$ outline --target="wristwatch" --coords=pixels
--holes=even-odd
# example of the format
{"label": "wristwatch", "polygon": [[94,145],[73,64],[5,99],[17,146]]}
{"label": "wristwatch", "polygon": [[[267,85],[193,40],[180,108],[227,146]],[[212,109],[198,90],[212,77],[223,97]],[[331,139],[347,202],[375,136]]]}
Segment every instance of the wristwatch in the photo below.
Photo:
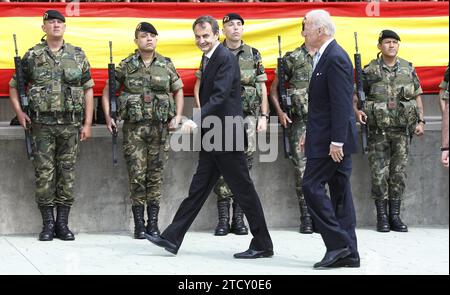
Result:
{"label": "wristwatch", "polygon": [[261,116],[264,117],[268,120],[269,120],[269,115],[266,113],[261,113]]}
{"label": "wristwatch", "polygon": [[443,151],[449,151],[449,147],[441,147],[440,150]]}
{"label": "wristwatch", "polygon": [[420,119],[419,118],[418,123],[423,123],[425,126],[426,122],[426,121],[422,119]]}

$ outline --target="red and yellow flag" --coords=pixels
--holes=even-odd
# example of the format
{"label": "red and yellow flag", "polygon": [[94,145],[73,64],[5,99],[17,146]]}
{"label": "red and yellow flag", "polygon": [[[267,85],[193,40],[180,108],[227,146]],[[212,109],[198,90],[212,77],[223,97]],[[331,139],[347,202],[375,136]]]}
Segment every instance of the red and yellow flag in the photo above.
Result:
{"label": "red and yellow flag", "polygon": [[135,49],[134,38],[134,31],[137,24],[142,21],[151,22],[159,32],[157,51],[163,55],[171,58],[184,82],[186,95],[191,95],[195,78],[194,73],[200,64],[201,52],[195,47],[191,24],[200,15],[208,14],[218,19],[220,26],[223,15],[232,12],[238,13],[245,19],[244,34],[244,41],[260,51],[270,79],[272,78],[278,55],[277,34],[282,36],[282,52],[290,51],[301,45],[303,39],[300,34],[302,17],[311,9],[324,9],[330,12],[337,28],[335,37],[352,57],[355,51],[354,40],[354,32],[358,32],[359,49],[364,65],[377,56],[377,38],[381,30],[388,29],[396,31],[402,39],[399,56],[413,63],[417,70],[423,89],[427,93],[437,92],[439,83],[442,79],[449,57],[449,2],[424,2],[296,3],[102,3],[72,3],[0,3],[0,96],[8,96],[8,82],[14,71],[14,47],[12,34],[16,34],[18,39],[19,55],[23,56],[27,49],[38,43],[43,34],[41,27],[43,12],[49,9],[56,9],[65,15],[67,27],[65,35],[65,41],[83,48],[90,62],[95,83],[95,95],[100,95],[107,78],[107,65],[109,61],[109,53],[108,40],[113,42],[114,62],[117,64]]}

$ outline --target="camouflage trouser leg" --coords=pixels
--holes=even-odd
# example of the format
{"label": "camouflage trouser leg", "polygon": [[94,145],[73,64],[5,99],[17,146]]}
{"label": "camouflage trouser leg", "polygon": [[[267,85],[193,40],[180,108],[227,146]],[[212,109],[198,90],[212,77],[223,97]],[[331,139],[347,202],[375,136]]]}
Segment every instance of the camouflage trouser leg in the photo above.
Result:
{"label": "camouflage trouser leg", "polygon": [[[253,116],[248,116],[243,120],[246,124],[246,129],[247,141],[248,143],[245,149],[245,154],[247,159],[248,169],[250,170],[252,169],[254,156],[256,149],[256,130],[257,118]],[[218,201],[228,198],[233,197],[233,194],[228,186],[222,177],[220,177],[217,183],[214,188],[214,191],[218,197]]]}
{"label": "camouflage trouser leg", "polygon": [[[146,201],[149,199],[159,202],[161,196],[162,176],[162,172],[165,160],[167,160],[168,148],[162,149],[166,153],[160,156],[161,150],[160,148],[161,136],[159,125],[147,122],[135,123],[131,123],[125,122],[123,128],[123,133],[124,137],[123,146],[124,155],[126,160],[129,176],[130,197],[133,205],[145,205]],[[168,139],[165,143],[168,144]]]}
{"label": "camouflage trouser leg", "polygon": [[75,165],[78,152],[79,134],[79,130],[77,126],[73,125],[55,125],[33,124],[32,129],[33,141],[35,152],[35,157],[33,164],[35,168],[36,184],[36,201],[39,206],[52,206],[58,204],[62,204],[71,207],[74,201],[73,195],[73,191],[75,176]]}
{"label": "camouflage trouser leg", "polygon": [[406,133],[392,132],[379,133],[371,132],[369,135],[369,153],[368,157],[371,170],[371,180],[372,184],[371,195],[372,199],[403,199],[406,180],[406,166],[408,161],[409,145],[409,138]]}
{"label": "camouflage trouser leg", "polygon": [[162,193],[163,173],[164,167],[168,160],[169,148],[169,134],[166,127],[163,131],[156,129],[158,128],[153,128],[150,132],[150,142],[152,142],[148,145],[147,158],[147,180],[146,182],[147,202],[155,202],[159,205]]}
{"label": "camouflage trouser leg", "polygon": [[292,158],[292,162],[294,165],[295,172],[296,192],[299,201],[305,200],[302,191],[302,182],[303,174],[305,170],[306,160],[305,156],[301,152],[298,146],[299,139],[305,131],[306,127],[305,123],[298,119],[294,119],[289,132],[289,136]]}

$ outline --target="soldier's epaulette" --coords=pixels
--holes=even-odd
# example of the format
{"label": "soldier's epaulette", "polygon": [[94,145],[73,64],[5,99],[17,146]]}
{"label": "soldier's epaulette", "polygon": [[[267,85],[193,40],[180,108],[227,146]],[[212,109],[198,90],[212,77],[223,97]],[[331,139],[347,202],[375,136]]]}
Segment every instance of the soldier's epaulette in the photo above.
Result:
{"label": "soldier's epaulette", "polygon": [[260,52],[255,48],[253,47],[250,49],[252,50],[252,54],[255,56]]}
{"label": "soldier's epaulette", "polygon": [[293,52],[294,51],[288,51],[287,53],[286,51],[284,58],[288,58],[288,57],[292,56]]}
{"label": "soldier's epaulette", "polygon": [[170,63],[171,61],[172,60],[168,57],[164,57],[166,61]]}
{"label": "soldier's epaulette", "polygon": [[133,53],[134,54],[130,54],[129,56],[122,60],[123,62],[127,63],[131,60],[132,60],[135,54]]}
{"label": "soldier's epaulette", "polygon": [[24,55],[23,58],[27,58],[31,55],[34,50],[34,47],[31,48],[30,47]]}
{"label": "soldier's epaulette", "polygon": [[82,48],[80,47],[76,47],[75,45],[74,50],[80,52],[82,51]]}
{"label": "soldier's epaulette", "polygon": [[33,53],[34,53],[35,56],[41,55],[44,51],[45,45],[44,47],[43,43],[40,43],[36,45],[29,49],[28,52]]}

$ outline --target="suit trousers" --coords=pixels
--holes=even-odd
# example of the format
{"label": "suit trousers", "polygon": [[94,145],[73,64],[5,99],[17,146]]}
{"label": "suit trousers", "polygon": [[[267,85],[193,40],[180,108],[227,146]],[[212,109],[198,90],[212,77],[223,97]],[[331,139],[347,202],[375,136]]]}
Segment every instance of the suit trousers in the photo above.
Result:
{"label": "suit trousers", "polygon": [[[356,223],[356,219],[354,206],[352,198],[350,179],[352,168],[351,155],[345,155],[344,159],[339,163],[333,161],[331,157],[323,158],[308,158],[306,164],[303,180],[303,191],[308,207],[310,213],[316,227],[316,231],[320,233],[328,251],[339,249],[349,246],[352,253],[356,253],[357,249],[357,240],[355,231]],[[325,184],[328,184],[330,194],[329,198],[326,192]]]}
{"label": "suit trousers", "polygon": [[183,200],[172,222],[161,235],[163,238],[168,240],[180,247],[187,231],[203,206],[213,188],[221,175],[229,186],[235,198],[235,200],[243,210],[248,222],[253,238],[249,248],[260,251],[273,249],[273,245],[269,234],[260,200],[253,183],[250,177],[246,158],[244,152],[237,151],[231,152],[212,152],[200,151],[197,170],[193,177],[189,190],[189,194],[187,198]]}

